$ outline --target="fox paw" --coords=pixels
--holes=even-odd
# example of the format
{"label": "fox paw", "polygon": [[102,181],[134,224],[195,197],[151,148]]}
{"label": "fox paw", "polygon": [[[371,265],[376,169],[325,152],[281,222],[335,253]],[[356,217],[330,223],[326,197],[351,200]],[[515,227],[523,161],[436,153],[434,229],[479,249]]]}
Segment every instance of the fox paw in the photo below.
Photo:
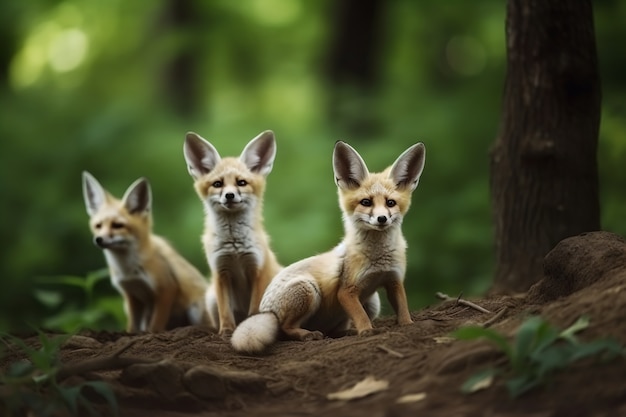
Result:
{"label": "fox paw", "polygon": [[358,336],[361,337],[367,337],[382,333],[383,331],[382,329],[376,328],[371,328],[369,329],[365,329],[361,331],[358,332]]}
{"label": "fox paw", "polygon": [[231,339],[233,333],[233,329],[228,328],[226,329],[222,329],[219,331],[219,335],[223,340],[228,341]]}
{"label": "fox paw", "polygon": [[312,331],[303,336],[302,340],[304,341],[319,340],[323,339],[324,336],[323,335],[320,331]]}

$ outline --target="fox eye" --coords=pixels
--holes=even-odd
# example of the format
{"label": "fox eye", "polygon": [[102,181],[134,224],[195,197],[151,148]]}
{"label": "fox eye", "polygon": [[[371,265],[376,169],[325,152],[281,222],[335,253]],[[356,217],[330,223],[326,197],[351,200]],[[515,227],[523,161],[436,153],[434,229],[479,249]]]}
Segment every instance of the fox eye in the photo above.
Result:
{"label": "fox eye", "polygon": [[237,185],[240,187],[246,186],[248,184],[246,180],[241,179],[237,181]]}
{"label": "fox eye", "polygon": [[223,186],[223,182],[218,180],[219,181],[216,181],[212,183],[212,187],[217,188],[221,188]]}
{"label": "fox eye", "polygon": [[362,199],[360,202],[361,205],[366,207],[370,207],[372,205],[372,201],[371,200],[366,198],[367,199]]}
{"label": "fox eye", "polygon": [[101,222],[96,224],[95,225],[94,227],[97,229],[100,229],[102,227],[102,223]]}
{"label": "fox eye", "polygon": [[114,229],[120,229],[124,227],[124,224],[120,222],[112,222],[111,227]]}
{"label": "fox eye", "polygon": [[395,200],[390,199],[389,198],[386,202],[387,207],[393,207],[397,204]]}

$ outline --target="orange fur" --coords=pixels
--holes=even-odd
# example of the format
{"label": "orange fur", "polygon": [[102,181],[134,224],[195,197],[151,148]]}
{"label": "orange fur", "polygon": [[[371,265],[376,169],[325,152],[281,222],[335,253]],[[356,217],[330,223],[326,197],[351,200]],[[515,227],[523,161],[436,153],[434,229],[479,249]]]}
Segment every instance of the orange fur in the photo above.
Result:
{"label": "orange fur", "polygon": [[361,336],[373,332],[371,320],[379,314],[380,304],[377,288],[384,287],[390,302],[397,314],[398,324],[404,325],[412,322],[403,285],[406,263],[406,243],[401,230],[403,217],[409,209],[412,191],[416,188],[424,166],[425,148],[421,143],[412,146],[396,159],[394,164],[381,173],[370,173],[360,155],[347,144],[338,141],[333,154],[333,164],[344,222],[345,235],[343,241],[331,251],[299,261],[285,268],[271,281],[260,304],[261,314],[251,317],[240,324],[235,331],[231,342],[235,350],[242,352],[259,353],[276,340],[279,330],[289,338],[300,340],[320,339],[325,334],[340,334],[348,330],[350,321]]}
{"label": "orange fur", "polygon": [[83,192],[95,244],[104,251],[113,285],[124,298],[124,306],[127,319],[127,332],[145,331],[156,332],[181,325],[194,324],[209,324],[209,318],[204,307],[204,299],[207,283],[200,272],[175,251],[169,243],[161,237],[152,234],[151,193],[147,180],[139,179],[129,187],[123,199],[119,200],[106,191],[91,174],[83,172]]}
{"label": "orange fur", "polygon": [[202,240],[212,275],[211,285],[207,293],[207,309],[219,326],[220,334],[229,335],[240,321],[257,312],[263,292],[271,280],[281,268],[270,248],[269,238],[264,229],[262,212],[266,178],[271,170],[275,154],[274,134],[267,130],[249,142],[239,158],[229,157],[221,158],[214,147],[195,133],[187,133],[184,151],[190,174],[194,179],[194,187],[205,208],[205,222]]}

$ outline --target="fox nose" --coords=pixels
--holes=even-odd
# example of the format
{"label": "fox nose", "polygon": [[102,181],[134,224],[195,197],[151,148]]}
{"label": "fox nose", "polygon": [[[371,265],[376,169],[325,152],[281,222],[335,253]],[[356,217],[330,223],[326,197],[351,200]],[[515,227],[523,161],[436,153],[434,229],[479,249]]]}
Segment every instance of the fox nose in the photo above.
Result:
{"label": "fox nose", "polygon": [[228,200],[233,200],[235,198],[235,194],[231,192],[229,192],[225,194],[225,198]]}
{"label": "fox nose", "polygon": [[383,224],[387,222],[387,217],[385,216],[378,216],[377,219],[380,224]]}
{"label": "fox nose", "polygon": [[99,247],[103,247],[104,245],[104,239],[102,237],[98,236],[94,238],[94,244]]}

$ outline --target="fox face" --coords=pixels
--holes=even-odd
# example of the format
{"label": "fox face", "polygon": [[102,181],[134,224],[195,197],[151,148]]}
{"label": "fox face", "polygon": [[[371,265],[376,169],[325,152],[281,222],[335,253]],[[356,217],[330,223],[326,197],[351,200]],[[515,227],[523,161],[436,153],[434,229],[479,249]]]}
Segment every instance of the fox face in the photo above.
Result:
{"label": "fox face", "polygon": [[190,175],[194,178],[196,191],[206,206],[216,211],[232,212],[246,210],[257,205],[262,198],[266,182],[265,178],[271,172],[276,153],[274,133],[266,130],[250,141],[239,158],[227,157],[222,159],[213,145],[195,133],[189,132],[186,136],[184,147],[184,154]]}
{"label": "fox face", "polygon": [[83,192],[86,208],[90,218],[90,225],[93,235],[94,244],[102,249],[119,250],[124,250],[136,245],[142,240],[148,238],[151,227],[151,190],[147,179],[141,178],[135,181],[127,190],[120,201],[107,192],[93,176],[85,171],[83,175]]}
{"label": "fox face", "polygon": [[345,218],[358,229],[369,230],[382,230],[401,225],[404,214],[408,211],[411,201],[411,194],[417,186],[424,167],[425,155],[425,149],[422,143],[415,144],[400,155],[393,165],[380,173],[370,173],[365,163],[359,154],[349,145],[340,141],[336,144],[333,156],[333,165],[336,183],[338,187],[341,207]]}

